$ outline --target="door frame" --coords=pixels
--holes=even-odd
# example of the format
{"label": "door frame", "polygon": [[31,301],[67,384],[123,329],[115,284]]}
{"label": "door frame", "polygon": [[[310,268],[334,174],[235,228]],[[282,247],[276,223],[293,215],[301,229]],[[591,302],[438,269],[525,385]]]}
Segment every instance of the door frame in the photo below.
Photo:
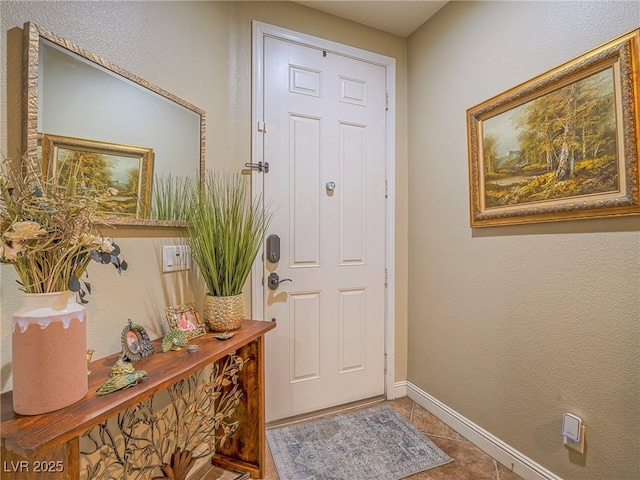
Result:
{"label": "door frame", "polygon": [[[264,162],[264,74],[263,70],[264,58],[264,38],[270,37],[295,43],[381,66],[385,69],[387,104],[385,123],[385,172],[386,180],[385,235],[385,340],[385,397],[389,400],[395,399],[395,129],[395,97],[396,59],[335,42],[286,29],[254,20],[252,24],[252,107],[252,163]],[[264,274],[263,249],[261,249],[253,266],[252,275],[252,292],[251,301],[252,319],[269,320],[264,318],[264,292],[262,282]],[[251,175],[252,196],[257,197],[263,194],[263,175]]]}

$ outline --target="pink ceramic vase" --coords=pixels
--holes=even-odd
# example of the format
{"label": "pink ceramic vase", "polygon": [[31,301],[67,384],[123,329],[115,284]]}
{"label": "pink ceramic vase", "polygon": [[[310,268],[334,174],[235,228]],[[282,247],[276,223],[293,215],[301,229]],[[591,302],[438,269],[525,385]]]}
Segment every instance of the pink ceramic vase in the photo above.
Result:
{"label": "pink ceramic vase", "polygon": [[23,305],[13,314],[12,355],[13,385],[13,408],[16,413],[24,415],[35,415],[49,412],[63,408],[77,402],[86,395],[88,388],[85,308],[75,301],[75,295],[70,291],[38,294],[24,294]]}

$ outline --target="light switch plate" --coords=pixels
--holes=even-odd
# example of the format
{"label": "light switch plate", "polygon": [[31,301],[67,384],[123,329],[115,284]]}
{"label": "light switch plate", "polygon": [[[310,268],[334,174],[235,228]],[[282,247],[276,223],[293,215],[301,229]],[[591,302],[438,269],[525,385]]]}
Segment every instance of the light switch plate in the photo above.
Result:
{"label": "light switch plate", "polygon": [[163,273],[165,273],[189,269],[190,259],[190,251],[189,246],[185,245],[163,245],[162,268]]}

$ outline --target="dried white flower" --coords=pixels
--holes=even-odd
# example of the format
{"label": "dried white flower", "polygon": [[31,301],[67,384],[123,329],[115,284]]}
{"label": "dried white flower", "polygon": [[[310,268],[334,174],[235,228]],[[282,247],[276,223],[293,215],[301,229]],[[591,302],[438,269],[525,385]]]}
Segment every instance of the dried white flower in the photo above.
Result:
{"label": "dried white flower", "polygon": [[11,227],[12,231],[5,232],[4,236],[7,238],[16,242],[23,242],[30,239],[36,238],[41,235],[48,233],[39,223],[31,221],[22,221],[14,223]]}
{"label": "dried white flower", "polygon": [[104,237],[100,245],[100,250],[106,253],[111,253],[114,249],[112,242],[113,241],[109,238]]}
{"label": "dried white flower", "polygon": [[13,242],[9,241],[2,244],[0,244],[0,259],[7,261],[14,261],[17,259],[17,255],[24,250],[24,245],[19,242]]}
{"label": "dried white flower", "polygon": [[96,239],[95,235],[84,233],[82,233],[79,237],[79,241],[80,241],[82,245],[90,245],[95,244],[95,239]]}

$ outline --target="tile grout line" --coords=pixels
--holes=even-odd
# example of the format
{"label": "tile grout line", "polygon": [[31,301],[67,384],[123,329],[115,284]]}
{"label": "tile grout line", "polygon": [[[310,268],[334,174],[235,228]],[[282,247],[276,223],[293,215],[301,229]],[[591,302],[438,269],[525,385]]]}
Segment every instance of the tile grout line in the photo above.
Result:
{"label": "tile grout line", "polygon": [[445,439],[449,440],[453,442],[464,443],[473,445],[469,440],[463,437],[462,438],[462,439],[450,437],[450,436],[434,434],[435,433],[428,433],[428,435],[433,437]]}

